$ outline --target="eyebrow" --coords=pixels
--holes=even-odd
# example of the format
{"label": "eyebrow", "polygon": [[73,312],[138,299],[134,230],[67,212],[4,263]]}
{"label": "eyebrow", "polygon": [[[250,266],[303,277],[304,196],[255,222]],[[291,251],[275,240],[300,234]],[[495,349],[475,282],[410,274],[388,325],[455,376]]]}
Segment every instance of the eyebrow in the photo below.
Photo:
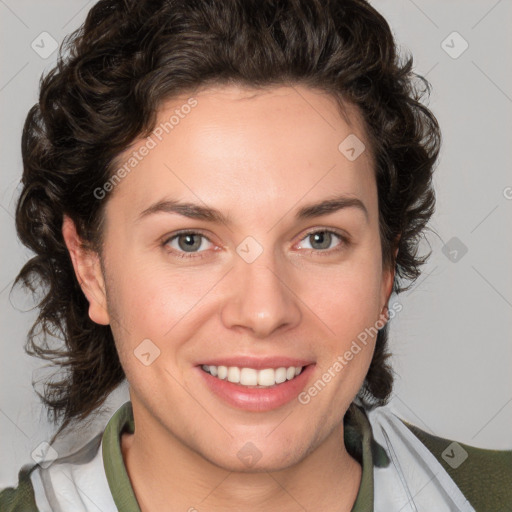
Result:
{"label": "eyebrow", "polygon": [[[233,222],[231,217],[224,214],[217,209],[188,202],[182,202],[170,199],[159,201],[146,209],[138,216],[137,221],[153,214],[162,213],[178,214],[193,219],[226,224],[230,226]],[[304,206],[299,209],[296,214],[296,219],[301,220],[313,218],[332,213],[341,210],[349,208],[355,208],[364,213],[367,223],[369,220],[369,214],[367,208],[360,199],[353,197],[342,195]]]}
{"label": "eyebrow", "polygon": [[332,213],[347,208],[355,208],[364,213],[367,223],[369,220],[369,215],[368,210],[363,202],[358,198],[342,195],[344,196],[338,196],[331,199],[327,199],[320,202],[307,205],[298,210],[296,217],[299,219],[305,219],[312,218]]}

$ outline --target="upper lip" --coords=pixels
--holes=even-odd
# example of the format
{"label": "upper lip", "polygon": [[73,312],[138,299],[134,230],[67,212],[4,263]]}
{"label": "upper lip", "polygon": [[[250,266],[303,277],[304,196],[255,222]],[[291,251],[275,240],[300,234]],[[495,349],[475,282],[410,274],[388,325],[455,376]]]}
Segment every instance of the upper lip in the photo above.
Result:
{"label": "upper lip", "polygon": [[198,365],[237,367],[244,368],[263,369],[267,368],[294,367],[303,367],[312,364],[314,361],[284,356],[267,356],[263,357],[245,356],[229,356],[225,357],[217,357],[203,361]]}

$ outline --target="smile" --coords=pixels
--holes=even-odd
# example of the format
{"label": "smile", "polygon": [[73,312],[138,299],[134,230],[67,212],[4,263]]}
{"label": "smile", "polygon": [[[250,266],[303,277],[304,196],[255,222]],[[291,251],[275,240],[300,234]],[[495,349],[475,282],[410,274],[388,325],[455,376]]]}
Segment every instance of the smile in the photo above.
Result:
{"label": "smile", "polygon": [[292,380],[302,373],[303,366],[292,366],[286,367],[257,369],[245,367],[227,366],[201,365],[202,370],[221,380],[226,380],[232,383],[248,387],[263,388],[271,387]]}

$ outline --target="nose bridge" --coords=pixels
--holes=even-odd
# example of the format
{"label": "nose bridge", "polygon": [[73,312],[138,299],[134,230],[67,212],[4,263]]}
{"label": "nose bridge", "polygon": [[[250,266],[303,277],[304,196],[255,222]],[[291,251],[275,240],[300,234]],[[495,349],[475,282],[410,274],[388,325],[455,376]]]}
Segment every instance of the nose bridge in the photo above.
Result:
{"label": "nose bridge", "polygon": [[290,273],[286,271],[285,263],[277,258],[272,250],[259,250],[259,254],[255,257],[256,252],[252,252],[251,257],[246,256],[257,248],[248,241],[246,246],[242,243],[237,249],[238,255],[235,261],[235,267],[232,273],[230,284],[231,290],[222,310],[222,318],[227,328],[236,326],[248,328],[258,337],[264,337],[268,336],[277,329],[284,326],[290,327],[296,325],[300,320],[300,311],[297,302],[286,281]]}

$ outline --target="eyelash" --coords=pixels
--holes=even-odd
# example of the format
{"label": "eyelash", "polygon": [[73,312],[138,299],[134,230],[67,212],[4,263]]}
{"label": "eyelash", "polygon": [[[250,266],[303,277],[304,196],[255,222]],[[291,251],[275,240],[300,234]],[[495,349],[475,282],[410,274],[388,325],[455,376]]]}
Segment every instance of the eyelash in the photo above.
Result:
{"label": "eyelash", "polygon": [[[348,236],[336,230],[323,228],[315,229],[308,232],[301,238],[300,242],[317,233],[329,233],[334,235],[340,239],[341,243],[334,248],[325,250],[305,249],[310,253],[315,253],[320,256],[329,256],[340,251],[346,246],[350,245],[350,240]],[[199,231],[182,230],[167,238],[162,242],[162,246],[165,248],[170,242],[182,235],[198,235],[213,243],[206,235]],[[204,251],[188,253],[184,251],[177,251],[173,249],[170,252],[172,252],[174,256],[184,259],[197,258],[201,258],[205,257],[202,253],[207,252]]]}

